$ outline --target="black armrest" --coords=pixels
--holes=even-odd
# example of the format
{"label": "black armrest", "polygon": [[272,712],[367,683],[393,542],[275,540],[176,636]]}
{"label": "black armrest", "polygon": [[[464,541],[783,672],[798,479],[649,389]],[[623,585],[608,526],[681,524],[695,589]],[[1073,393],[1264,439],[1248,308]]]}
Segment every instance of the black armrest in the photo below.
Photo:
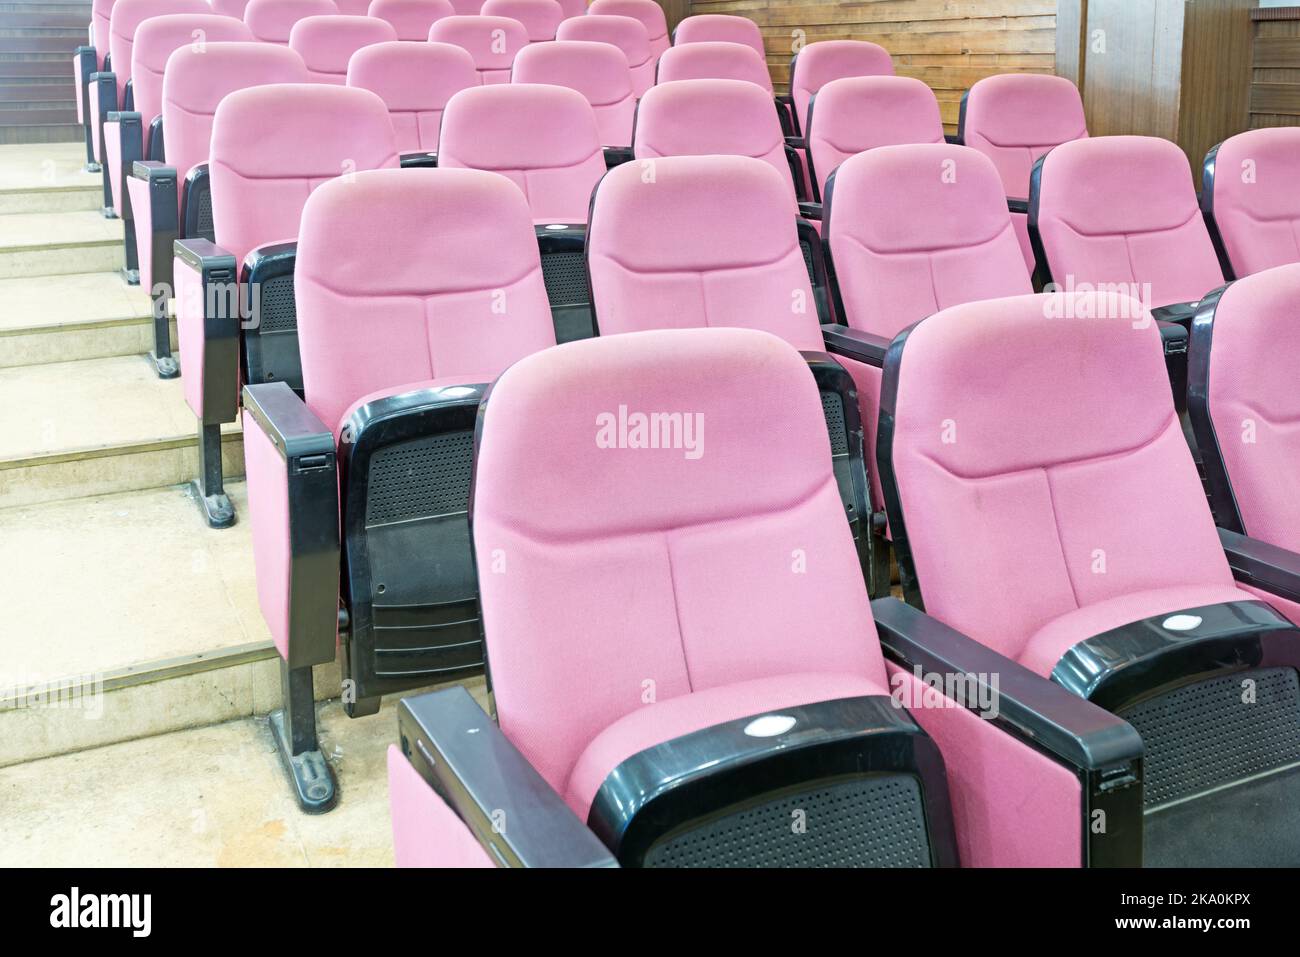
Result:
{"label": "black armrest", "polygon": [[799,204],[799,211],[802,218],[813,221],[821,221],[823,218],[823,212],[824,208],[822,203],[814,202],[805,202],[801,201]]}
{"label": "black armrest", "polygon": [[826,324],[821,327],[828,352],[834,355],[841,355],[878,368],[882,368],[891,340],[843,325],[833,324]]}
{"label": "black armrest", "polygon": [[437,151],[429,151],[427,152],[408,153],[400,155],[400,164],[401,168],[433,168],[437,167]]}
{"label": "black armrest", "polygon": [[605,146],[603,150],[606,168],[611,169],[619,165],[630,162],[634,159],[634,153],[632,147],[621,147]]}
{"label": "black armrest", "polygon": [[1223,528],[1218,528],[1219,536],[1234,576],[1237,580],[1282,598],[1300,602],[1300,554],[1273,545]]}
{"label": "black armrest", "polygon": [[[895,598],[883,598],[872,601],[872,610],[887,658],[910,670],[918,666],[927,674],[962,674],[980,682],[979,700],[987,700],[990,693],[998,702],[997,722],[1080,770],[1100,770],[1139,760],[1144,753],[1141,738],[1127,722]],[[988,676],[997,676],[997,687],[987,686]]]}
{"label": "black armrest", "polygon": [[1190,336],[1187,327],[1171,321],[1157,319],[1156,324],[1161,334],[1165,355],[1173,355],[1186,354],[1189,348]]}
{"label": "black armrest", "polygon": [[964,145],[963,140],[960,134],[945,134],[945,143],[952,145]]}
{"label": "black armrest", "polygon": [[[208,164],[197,164],[187,173],[182,190],[179,223],[182,229],[181,236],[188,238],[206,238],[201,227],[201,214],[205,195],[210,201],[210,181]],[[208,201],[209,219],[211,210]]]}
{"label": "black armrest", "polygon": [[[128,223],[134,219],[125,180],[131,176],[135,162],[144,158],[144,133],[142,117],[139,112],[124,110],[109,112],[105,118],[105,123],[116,123],[118,128],[118,136],[120,167],[119,173],[121,180],[118,184],[122,219]],[[135,245],[128,225],[128,234],[126,238],[127,264],[130,270],[135,256]]]}
{"label": "black armrest", "polygon": [[1152,317],[1158,321],[1164,322],[1175,323],[1185,328],[1189,328],[1192,320],[1196,314],[1199,302],[1177,303],[1154,308],[1150,310]]}
{"label": "black armrest", "polygon": [[490,854],[505,867],[617,867],[613,855],[574,813],[481,709],[464,688],[459,686],[402,700],[399,706],[399,730],[402,750],[421,777],[442,797]]}
{"label": "black armrest", "polygon": [[1028,199],[1012,198],[1007,199],[1008,212],[1015,214],[1022,214],[1027,215],[1029,211],[1029,203]]}
{"label": "black armrest", "polygon": [[[201,284],[202,370],[203,385],[202,410],[194,409],[205,425],[236,421],[237,413],[241,312],[239,300],[237,264],[234,255],[204,239],[181,239],[173,243],[173,255],[199,274]],[[189,315],[178,297],[177,314],[179,334],[184,336],[187,328],[196,331],[198,317]]]}
{"label": "black armrest", "polygon": [[786,145],[798,150],[807,150],[807,145],[806,138],[799,136],[786,136],[785,141]]}
{"label": "black armrest", "polygon": [[[173,251],[175,242],[179,237],[177,190],[178,186],[175,168],[162,162],[147,160],[136,160],[125,175],[147,183],[148,199],[147,218],[151,237],[146,247],[154,289],[146,290],[154,297],[155,319],[159,324],[165,320],[166,302],[173,292]],[[161,346],[164,329],[156,329],[156,348]],[[169,354],[169,347],[167,352],[157,352],[161,357]]]}

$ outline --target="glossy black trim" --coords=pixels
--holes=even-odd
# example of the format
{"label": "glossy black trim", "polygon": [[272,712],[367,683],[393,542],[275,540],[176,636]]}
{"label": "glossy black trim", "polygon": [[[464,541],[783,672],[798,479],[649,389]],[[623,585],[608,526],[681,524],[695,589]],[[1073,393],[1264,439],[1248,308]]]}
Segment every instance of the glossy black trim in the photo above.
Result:
{"label": "glossy black trim", "polygon": [[[548,291],[548,298],[557,344],[593,336],[595,332],[591,301],[590,275],[586,260],[587,225],[580,223],[552,223],[535,225],[535,232],[541,257],[554,253],[582,253],[587,286],[585,300],[578,302],[552,302]],[[543,276],[546,268],[543,263]]]}
{"label": "glossy black trim", "polygon": [[1231,281],[1238,278],[1233,267],[1221,234],[1214,211],[1214,195],[1217,155],[1222,143],[1217,143],[1210,149],[1203,160],[1202,173],[1202,187],[1198,195],[1198,200],[1204,222],[1211,239],[1225,279]]}
{"label": "glossy black trim", "polygon": [[285,464],[287,480],[289,555],[291,565],[288,610],[288,668],[297,669],[334,661],[338,623],[337,593],[340,563],[339,519],[339,473],[333,433],[284,382],[245,385],[242,395],[247,417],[265,434]]}
{"label": "glossy black trim", "polygon": [[822,204],[822,226],[820,234],[834,321],[846,326],[850,324],[838,280],[832,245],[833,234],[832,225],[833,203],[837,169],[827,177],[825,195]]}
{"label": "glossy black trim", "polygon": [[1027,215],[1029,206],[1028,200],[1014,197],[1007,197],[1007,203],[1008,211],[1012,214],[1023,214]]}
{"label": "glossy black trim", "polygon": [[421,151],[417,152],[400,154],[399,163],[401,168],[438,168],[437,151]]}
{"label": "glossy black trim", "polygon": [[[916,776],[921,787],[932,866],[956,867],[958,860],[945,768],[940,750],[906,711],[895,706],[889,697],[881,695],[838,699],[753,714],[698,730],[658,744],[629,756],[607,775],[592,803],[586,823],[625,867],[640,867],[654,843],[679,827],[772,792],[834,778],[900,773]],[[782,734],[765,738],[745,734],[745,727],[766,713],[795,718],[794,727]]]}
{"label": "glossy black trim", "polygon": [[1230,283],[1212,291],[1201,300],[1191,324],[1188,363],[1187,411],[1197,446],[1200,452],[1206,490],[1217,525],[1242,535],[1246,532],[1213,420],[1209,403],[1209,384],[1212,356],[1214,321],[1218,306]]}
{"label": "glossy black trim", "polygon": [[892,457],[896,415],[898,383],[906,344],[911,333],[919,323],[915,323],[899,333],[889,345],[882,368],[882,379],[877,433],[876,462],[894,555],[898,567],[900,583],[905,601],[921,610],[925,608],[920,584],[912,558],[907,532],[906,518],[903,512]]}
{"label": "glossy black trim", "polygon": [[168,298],[174,294],[173,260],[175,243],[179,236],[177,209],[177,177],[175,168],[152,159],[133,163],[129,176],[146,183],[149,209],[150,236],[147,245],[153,288],[148,291],[151,297],[154,345],[152,358],[161,378],[174,377],[179,371],[171,350]]}
{"label": "glossy black trim", "polygon": [[[243,315],[249,320],[244,323],[241,353],[241,364],[246,382],[253,383],[284,381],[299,395],[303,394],[302,371],[296,322],[292,330],[265,331],[261,321],[260,287],[271,281],[293,275],[296,259],[296,241],[259,246],[248,253],[242,265],[240,281]],[[254,309],[253,297],[259,295],[258,309]],[[254,316],[258,317],[256,324],[252,320]]]}
{"label": "glossy black trim", "polygon": [[1154,307],[1149,310],[1153,319],[1162,322],[1174,323],[1186,329],[1190,329],[1191,323],[1198,310],[1199,302],[1184,302],[1182,303],[1173,303],[1162,306]]}
{"label": "glossy black trim", "polygon": [[[98,138],[101,170],[101,181],[103,193],[103,210],[106,217],[114,218],[111,184],[111,174],[105,140],[104,124],[109,113],[118,111],[116,76],[109,68],[109,62],[106,56],[104,69],[91,75],[90,82],[97,87],[98,95],[96,103],[99,114],[90,119],[94,126],[94,136]],[[120,108],[125,109],[125,103]]]}
{"label": "glossy black trim", "polygon": [[165,162],[165,143],[162,116],[158,115],[153,118],[148,127],[146,134],[144,155],[147,160],[158,162]]}
{"label": "glossy black trim", "polygon": [[1276,546],[1258,539],[1254,539],[1227,529],[1219,528],[1218,533],[1235,580],[1296,603],[1300,601],[1300,554]]}
{"label": "glossy black trim", "polygon": [[136,162],[145,158],[142,118],[138,112],[121,111],[108,113],[105,119],[105,138],[111,135],[108,130],[109,124],[115,124],[119,155],[118,184],[119,215],[123,223],[124,233],[124,273],[128,284],[138,284],[138,251],[136,242],[135,219],[127,183]]}
{"label": "glossy black trim", "polygon": [[814,92],[810,97],[807,108],[807,114],[806,131],[802,137],[805,160],[807,165],[808,178],[811,189],[812,201],[819,202],[829,205],[829,176],[828,180],[826,197],[822,197],[810,143],[813,126],[814,108],[818,93]]}
{"label": "glossy black trim", "polygon": [[831,303],[829,278],[825,248],[820,235],[811,222],[801,217],[796,220],[797,237],[802,248],[804,244],[808,246],[812,269],[809,279],[820,324],[834,322],[834,315]]}
{"label": "glossy black trim", "polygon": [[959,105],[959,112],[957,126],[956,141],[957,145],[964,145],[966,129],[967,112],[970,89],[966,89],[962,94]]}
{"label": "glossy black trim", "polygon": [[[1259,667],[1265,662],[1300,667],[1300,638],[1295,625],[1261,600],[1246,600],[1197,607],[1146,618],[1088,638],[1070,647],[1055,666],[1050,677],[1055,683],[1111,712],[1117,713],[1142,701],[1220,673]],[[1201,620],[1197,627],[1184,631],[1169,630],[1162,624],[1176,615],[1191,616]]]}
{"label": "glossy black trim", "polygon": [[1048,150],[1037,159],[1031,168],[1029,194],[1027,209],[1027,229],[1033,254],[1035,259],[1034,288],[1040,291],[1053,282],[1051,266],[1046,254],[1042,241],[1038,223],[1042,173],[1045,162],[1052,150]]}
{"label": "glossy black trim", "polygon": [[792,134],[797,137],[804,135],[802,122],[797,110],[793,94],[794,81],[797,75],[796,71],[799,53],[797,52],[791,57],[789,69],[789,84],[791,91],[787,96],[789,103],[789,109],[791,120]]}
{"label": "glossy black trim", "polygon": [[799,150],[787,141],[784,145],[784,152],[789,170],[794,186],[796,197],[802,211],[803,207],[811,205],[808,201],[807,191],[805,185],[803,162]]}
{"label": "glossy black trim", "polygon": [[635,157],[632,147],[607,146],[602,149],[607,170],[632,161]]}
{"label": "glossy black trim", "polygon": [[828,350],[832,355],[841,355],[870,366],[882,368],[891,341],[880,336],[837,324],[827,324],[822,327],[823,336]]}
{"label": "glossy black trim", "polygon": [[233,255],[210,242],[200,239],[179,239],[173,245],[175,256],[199,272],[202,290],[204,340],[202,350],[203,408],[202,425],[212,425],[234,421],[237,417],[241,312],[236,284],[237,266]]}
{"label": "glossy black trim", "polygon": [[814,222],[818,222],[822,221],[824,212],[824,206],[819,203],[815,203],[807,201],[799,201],[799,214],[801,218]]}
{"label": "glossy black trim", "polygon": [[197,165],[187,172],[183,184],[180,203],[180,224],[182,229],[181,238],[204,239],[215,242],[215,237],[204,236],[199,229],[199,208],[201,195],[210,194],[211,188],[208,165],[205,163]]}
{"label": "glossy black trim", "polygon": [[[80,72],[81,84],[76,93],[81,103],[81,114],[83,121],[86,155],[85,171],[90,172],[98,171],[94,158],[92,138],[94,127],[90,113],[89,88],[92,75],[97,71],[97,53],[95,47],[87,45],[75,47],[73,55],[74,61],[81,64]],[[74,78],[77,73],[74,65]]]}
{"label": "glossy black trim", "polygon": [[506,867],[617,867],[616,860],[482,710],[465,689],[459,686],[402,700],[399,705],[398,720],[401,750],[421,778],[445,801],[494,860]]}

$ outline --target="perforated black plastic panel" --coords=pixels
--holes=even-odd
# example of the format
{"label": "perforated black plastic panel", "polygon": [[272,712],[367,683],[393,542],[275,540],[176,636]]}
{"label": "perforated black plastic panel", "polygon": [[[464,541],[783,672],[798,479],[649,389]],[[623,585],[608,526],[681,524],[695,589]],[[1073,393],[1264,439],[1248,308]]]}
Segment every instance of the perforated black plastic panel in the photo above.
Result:
{"label": "perforated black plastic panel", "polygon": [[296,305],[294,294],[293,276],[290,274],[273,278],[260,284],[259,289],[260,318],[259,329],[264,332],[280,332],[296,330]]}
{"label": "perforated black plastic panel", "polygon": [[[891,774],[822,782],[804,790],[737,807],[672,834],[649,848],[644,863],[648,867],[929,867],[930,855],[921,790],[917,779],[911,775]],[[797,812],[803,812],[803,830],[796,829]]]}
{"label": "perforated black plastic panel", "polygon": [[541,261],[549,305],[554,306],[579,305],[589,302],[589,294],[584,253],[580,250],[547,252],[542,255]]}
{"label": "perforated black plastic panel", "polygon": [[801,250],[807,272],[809,276],[810,282],[815,281],[812,248],[811,243],[805,239],[800,241]]}
{"label": "perforated black plastic panel", "polygon": [[[1145,748],[1145,805],[1151,808],[1300,761],[1300,681],[1294,668],[1266,668],[1234,673],[1185,686],[1118,712],[1141,735]],[[1254,701],[1244,700],[1252,687]]]}
{"label": "perforated black plastic panel", "polygon": [[382,449],[373,456],[369,480],[366,519],[367,527],[466,511],[472,471],[473,432],[466,430],[416,439]]}
{"label": "perforated black plastic panel", "polygon": [[837,456],[847,454],[848,450],[848,440],[844,416],[843,399],[838,393],[830,392],[822,392],[821,397],[824,415],[831,444],[832,454]]}
{"label": "perforated black plastic panel", "polygon": [[199,237],[214,241],[215,239],[210,190],[204,190],[197,195],[197,228]]}

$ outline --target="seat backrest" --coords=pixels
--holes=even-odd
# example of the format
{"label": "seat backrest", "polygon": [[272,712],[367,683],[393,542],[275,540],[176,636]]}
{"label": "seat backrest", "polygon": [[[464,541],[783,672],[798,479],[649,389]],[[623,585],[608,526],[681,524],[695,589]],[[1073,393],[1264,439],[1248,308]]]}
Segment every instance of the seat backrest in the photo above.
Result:
{"label": "seat backrest", "polygon": [[368,8],[371,0],[334,0],[337,6],[340,14],[351,16],[364,16],[368,15]]}
{"label": "seat backrest", "polygon": [[214,13],[224,16],[234,17],[242,20],[244,16],[249,0],[210,0],[210,4]]}
{"label": "seat backrest", "polygon": [[1151,307],[1196,301],[1223,282],[1223,275],[1202,216],[1185,154],[1174,143],[1157,137],[1109,136],[1070,141],[1054,148],[1039,161],[1031,184],[1030,226],[1036,226],[1052,278],[1057,284],[1121,284]]}
{"label": "seat backrest", "polygon": [[518,52],[529,43],[526,29],[522,23],[511,18],[499,17],[458,15],[437,20],[431,28],[428,40],[451,43],[468,51],[473,57],[482,85],[508,83],[513,62]]}
{"label": "seat backrest", "polygon": [[700,42],[719,41],[739,43],[750,47],[761,56],[766,56],[762,35],[757,23],[743,16],[712,14],[688,16],[679,22],[672,35],[674,45]]}
{"label": "seat backrest", "polygon": [[480,13],[486,16],[498,16],[516,19],[524,25],[530,42],[548,41],[555,39],[557,28],[566,15],[557,0],[484,0]]}
{"label": "seat backrest", "polygon": [[639,20],[629,17],[608,15],[588,17],[572,17],[562,22],[557,31],[557,40],[587,41],[608,43],[617,46],[624,54],[632,72],[633,92],[638,98],[654,84],[656,57],[651,51],[645,27]]}
{"label": "seat backrest", "polygon": [[652,56],[657,57],[670,47],[671,42],[668,32],[665,10],[654,0],[593,0],[588,8],[587,15],[610,15],[631,17],[638,20],[645,27]]}
{"label": "seat backrest", "polygon": [[93,0],[91,12],[91,36],[96,49],[97,61],[97,68],[102,66],[104,58],[109,52],[109,46],[111,11],[117,0]]}
{"label": "seat backrest", "polygon": [[133,82],[133,95],[135,111],[140,113],[146,127],[162,113],[164,76],[169,57],[178,48],[191,45],[200,50],[210,42],[252,41],[252,34],[242,21],[228,16],[209,14],[173,14],[149,18],[142,22],[136,31],[130,70]]}
{"label": "seat backrest", "polygon": [[146,20],[153,17],[174,14],[211,14],[211,9],[204,0],[118,0],[111,9],[108,51],[112,58],[112,66],[116,79],[119,110],[123,106],[126,84],[132,78],[133,48],[137,28]]}
{"label": "seat backrest", "polygon": [[558,0],[563,11],[565,19],[586,15],[588,6],[588,0]]}
{"label": "seat backrest", "polygon": [[845,40],[827,40],[814,42],[802,48],[792,59],[790,89],[796,120],[801,131],[808,133],[807,111],[810,100],[827,82],[845,77],[891,75],[895,72],[891,56],[883,47],[867,41]]}
{"label": "seat backrest", "polygon": [[444,111],[439,152],[439,167],[459,167],[492,171],[511,179],[524,193],[535,222],[543,224],[586,223],[592,190],[605,172],[605,160],[594,112],[583,96],[574,90],[550,85],[512,84],[463,90],[452,97]]}
{"label": "seat backrest", "polygon": [[675,46],[661,54],[658,64],[656,83],[663,83],[691,79],[732,79],[749,81],[759,86],[771,94],[773,90],[771,76],[762,57],[749,47],[742,44],[719,41],[708,41]]}
{"label": "seat backrest", "polygon": [[602,180],[593,201],[586,248],[593,303],[600,335],[666,328],[735,326],[760,329],[780,336],[801,350],[824,349],[817,311],[792,212],[788,179],[760,160],[737,156],[688,156],[638,161],[613,168]]}
{"label": "seat backrest", "polygon": [[396,31],[386,20],[364,16],[327,15],[306,17],[294,24],[290,34],[289,46],[302,56],[313,81],[341,85],[345,84],[349,61],[354,53],[371,44],[397,41]]}
{"label": "seat backrest", "polygon": [[918,144],[880,147],[851,157],[832,175],[823,224],[823,237],[830,250],[841,304],[839,315],[848,325],[889,338],[928,315],[964,302],[1031,293],[1032,289],[998,175],[990,160],[972,149],[948,144]]}
{"label": "seat backrest", "polygon": [[333,428],[355,402],[376,391],[438,378],[468,377],[470,381],[489,382],[520,357],[555,343],[534,231],[523,197],[502,178],[472,170],[415,169],[362,171],[349,182],[334,180],[314,192],[304,207],[294,278],[305,399],[314,412]]}
{"label": "seat backrest", "polygon": [[475,16],[479,14],[482,4],[482,0],[450,0],[454,9],[455,15],[462,16]]}
{"label": "seat backrest", "polygon": [[638,105],[634,147],[635,156],[640,160],[666,156],[735,155],[761,159],[776,169],[788,188],[790,210],[796,205],[795,187],[785,150],[785,139],[771,97],[753,83],[727,79],[680,80],[658,85],[648,91]]}
{"label": "seat backrest", "polygon": [[[1294,552],[1300,542],[1300,502],[1291,479],[1300,463],[1300,393],[1295,384],[1295,366],[1300,353],[1300,325],[1296,321],[1296,304],[1300,299],[1300,265],[1293,262],[1236,280],[1223,292],[1214,311],[1211,338],[1203,338],[1200,323],[1193,333],[1191,364],[1193,400],[1198,389],[1204,394],[1216,441],[1205,444],[1208,472],[1213,452],[1221,459],[1243,533]],[[1212,346],[1202,358],[1202,346]]]}
{"label": "seat backrest", "polygon": [[824,197],[826,180],[837,167],[850,157],[866,150],[886,145],[946,142],[937,97],[926,84],[914,78],[901,76],[869,76],[837,79],[826,83],[812,99],[807,112],[808,124],[806,128],[811,177],[818,198]]}
{"label": "seat backrest", "polygon": [[512,79],[513,83],[543,83],[567,87],[581,93],[594,110],[601,139],[604,145],[626,147],[632,143],[633,120],[638,106],[633,90],[631,70],[623,53],[611,44],[586,41],[558,40],[550,43],[532,44],[520,51],[513,66]]}
{"label": "seat backrest", "polygon": [[297,21],[310,16],[337,15],[340,11],[333,0],[249,0],[243,18],[257,40],[288,46],[292,28]]}
{"label": "seat backrest", "polygon": [[[471,512],[487,650],[499,725],[541,775],[562,794],[577,757],[594,737],[617,719],[654,702],[744,681],[800,672],[844,673],[884,680],[882,659],[836,484],[818,389],[803,359],[786,342],[752,329],[691,329],[594,338],[529,356],[505,371],[482,406]],[[654,447],[641,448],[618,422],[642,418],[657,423]],[[800,549],[807,557],[807,574],[790,574],[792,555]]]}
{"label": "seat backrest", "polygon": [[478,87],[479,81],[471,55],[462,48],[447,43],[391,41],[368,46],[356,52],[348,64],[347,85],[373,91],[385,101],[395,130],[399,150],[404,153],[437,150],[442,114],[449,99],[460,90]]}
{"label": "seat backrest", "polygon": [[1283,264],[1300,261],[1300,199],[1294,186],[1300,173],[1300,130],[1292,126],[1251,130],[1226,139],[1205,160],[1202,200],[1212,218],[1235,275],[1241,277]]}
{"label": "seat backrest", "polygon": [[428,37],[432,24],[443,17],[455,15],[455,10],[449,0],[373,0],[368,9],[368,15],[386,20],[395,28],[399,40],[410,41],[425,41]]}
{"label": "seat backrest", "polygon": [[[1233,584],[1169,388],[1160,332],[1136,300],[1103,292],[1075,292],[968,303],[925,319],[909,332],[900,356],[886,364],[881,425],[892,415],[892,441],[886,429],[879,442],[888,501],[891,475],[897,498],[888,506],[895,545],[910,555],[928,613],[1013,659],[1021,658],[1027,641],[1041,626],[1065,613],[1139,591],[1182,585]],[[979,554],[953,558],[979,541]]]}
{"label": "seat backrest", "polygon": [[177,48],[169,57],[164,75],[162,116],[165,131],[164,148],[166,161],[175,168],[179,179],[184,180],[196,165],[208,162],[215,113],[222,100],[233,91],[266,84],[305,83],[309,78],[301,56],[288,48],[257,42],[209,43],[204,50],[188,45]]}
{"label": "seat backrest", "polygon": [[220,102],[214,118],[209,162],[216,243],[233,254],[238,264],[258,245],[296,240],[303,205],[314,188],[341,175],[354,176],[357,171],[398,166],[398,153],[387,109],[379,96],[366,90],[315,83],[262,86],[232,92]]}
{"label": "seat backrest", "polygon": [[1031,169],[1037,159],[1049,150],[1063,142],[1088,136],[1081,95],[1074,83],[1064,77],[1036,74],[1001,74],[976,81],[963,98],[958,131],[964,144],[988,156],[998,170],[1008,197],[1028,198]]}

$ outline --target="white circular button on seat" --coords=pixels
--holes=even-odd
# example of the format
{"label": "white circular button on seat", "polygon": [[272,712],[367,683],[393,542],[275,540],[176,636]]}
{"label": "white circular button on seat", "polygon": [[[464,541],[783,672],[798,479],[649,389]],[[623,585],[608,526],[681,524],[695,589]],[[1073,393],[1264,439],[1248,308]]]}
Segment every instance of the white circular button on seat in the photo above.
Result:
{"label": "white circular button on seat", "polygon": [[746,735],[757,737],[771,737],[780,735],[790,730],[796,723],[796,718],[784,715],[765,715],[750,722],[743,730]]}
{"label": "white circular button on seat", "polygon": [[1168,630],[1178,632],[1184,632],[1193,630],[1201,625],[1203,620],[1200,616],[1180,614],[1171,616],[1162,623],[1162,627]]}

